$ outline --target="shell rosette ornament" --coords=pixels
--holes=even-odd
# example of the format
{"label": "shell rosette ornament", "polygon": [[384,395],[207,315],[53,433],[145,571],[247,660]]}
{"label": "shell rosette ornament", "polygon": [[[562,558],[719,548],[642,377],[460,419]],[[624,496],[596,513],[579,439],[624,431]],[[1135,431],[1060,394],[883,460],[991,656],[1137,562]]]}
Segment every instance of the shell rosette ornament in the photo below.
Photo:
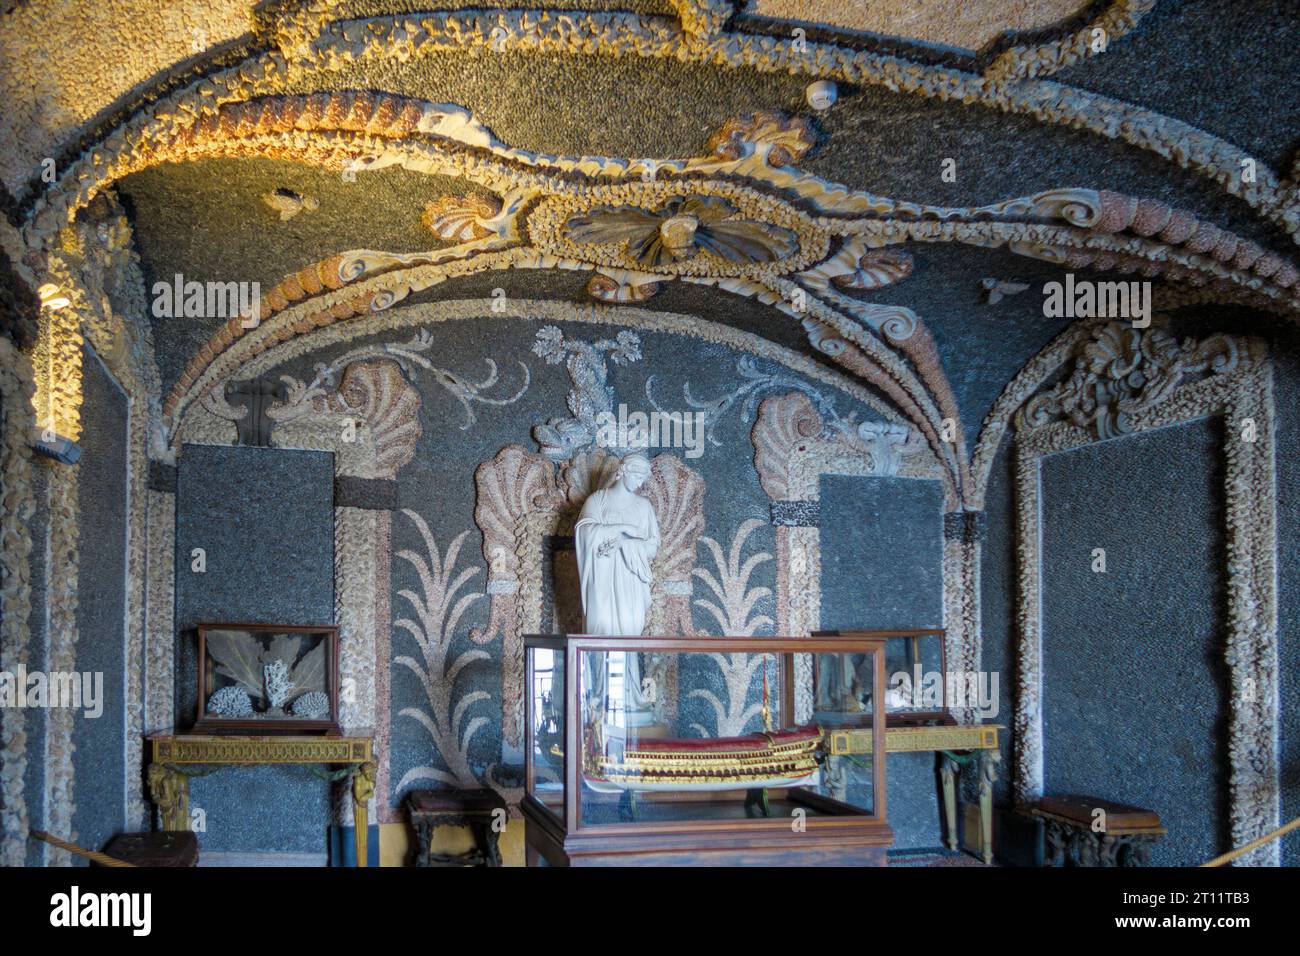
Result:
{"label": "shell rosette ornament", "polygon": [[716,197],[692,195],[672,199],[658,211],[636,207],[597,207],[584,215],[571,217],[565,226],[568,239],[577,243],[600,244],[624,242],[626,254],[642,268],[660,268],[693,258],[702,251],[733,263],[750,264],[773,262],[790,255],[798,249],[798,238],[789,230],[754,220],[734,218],[738,211],[727,201]]}

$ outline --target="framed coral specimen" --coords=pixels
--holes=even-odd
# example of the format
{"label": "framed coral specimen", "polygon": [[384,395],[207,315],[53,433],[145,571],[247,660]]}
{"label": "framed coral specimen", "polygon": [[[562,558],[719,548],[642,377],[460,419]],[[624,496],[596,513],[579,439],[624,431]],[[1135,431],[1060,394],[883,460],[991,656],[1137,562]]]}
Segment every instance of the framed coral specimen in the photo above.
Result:
{"label": "framed coral specimen", "polygon": [[307,734],[312,733],[338,734],[338,631],[333,625],[309,626],[210,623],[197,626],[198,654],[198,711],[193,733]]}

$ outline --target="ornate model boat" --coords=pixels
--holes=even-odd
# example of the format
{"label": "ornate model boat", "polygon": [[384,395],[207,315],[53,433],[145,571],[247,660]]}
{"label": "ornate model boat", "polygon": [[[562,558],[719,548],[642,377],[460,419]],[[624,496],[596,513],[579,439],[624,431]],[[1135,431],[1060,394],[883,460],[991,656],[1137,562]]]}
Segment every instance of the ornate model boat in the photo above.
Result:
{"label": "ornate model boat", "polygon": [[706,739],[645,739],[627,747],[620,758],[596,752],[584,753],[583,779],[587,786],[598,792],[760,789],[815,785],[819,780],[818,752],[824,735],[818,726],[763,732],[743,736]]}

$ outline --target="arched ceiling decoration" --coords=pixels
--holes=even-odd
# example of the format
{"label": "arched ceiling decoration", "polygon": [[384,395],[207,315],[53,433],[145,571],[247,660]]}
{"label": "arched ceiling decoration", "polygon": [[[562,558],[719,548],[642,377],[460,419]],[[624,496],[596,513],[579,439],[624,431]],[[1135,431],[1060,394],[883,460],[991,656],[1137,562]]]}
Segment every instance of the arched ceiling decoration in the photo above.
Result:
{"label": "arched ceiling decoration", "polygon": [[[477,236],[458,245],[415,255],[353,250],[290,277],[265,297],[258,321],[270,321],[293,300],[318,292],[324,298],[303,321],[309,327],[385,307],[444,278],[449,262],[470,263],[467,269],[569,265],[603,270],[606,280],[592,289],[598,297],[618,296],[624,286],[641,295],[658,280],[702,281],[773,303],[803,325],[815,347],[884,391],[922,431],[961,483],[963,440],[943,438],[944,421],[961,418],[927,332],[912,312],[860,302],[846,293],[880,287],[907,274],[874,251],[883,245],[911,240],[1006,245],[1014,251],[1060,263],[1166,272],[1189,281],[1215,281],[1288,302],[1298,273],[1288,262],[1190,215],[1158,204],[1091,190],[1062,190],[969,209],[934,207],[857,192],[799,171],[796,164],[813,144],[806,124],[769,113],[740,119],[714,134],[707,157],[657,160],[538,156],[500,144],[462,108],[364,92],[266,98],[226,106],[134,156],[120,157],[122,170],[210,155],[270,155],[360,173],[393,164],[428,174],[458,176],[492,190],[492,194],[445,202],[429,221],[436,234]],[[233,318],[194,359],[163,406],[169,422],[199,377],[250,323]]]}
{"label": "arched ceiling decoration", "polygon": [[[1205,213],[1103,189],[1058,188],[978,205],[948,206],[877,194],[828,180],[803,168],[818,137],[809,121],[768,111],[737,117],[713,133],[696,155],[649,158],[548,154],[502,142],[464,107],[367,89],[318,89],[326,77],[345,78],[454,52],[657,59],[875,86],[946,102],[980,105],[1125,142],[1205,178],[1293,238],[1300,232],[1297,185],[1222,139],[1149,110],[1042,78],[1105,50],[1088,43],[1100,29],[1113,41],[1139,26],[1154,0],[1078,5],[1048,38],[1011,44],[1006,31],[1038,27],[989,15],[1003,41],[967,44],[983,53],[909,59],[828,35],[796,36],[754,26],[763,4],[740,15],[718,0],[674,0],[671,13],[537,10],[381,12],[381,3],[310,1],[260,4],[252,14],[250,56],[179,86],[166,85],[113,123],[51,182],[32,185],[18,202],[24,265],[37,279],[54,274],[63,229],[99,192],[151,167],[223,157],[288,161],[354,177],[391,169],[457,181],[467,188],[412,211],[429,230],[431,248],[422,251],[348,248],[294,271],[263,295],[256,319],[234,317],[201,346],[162,400],[167,442],[189,406],[258,355],[303,335],[383,310],[452,277],[514,269],[585,270],[591,299],[608,304],[643,303],[671,282],[706,285],[769,305],[803,330],[812,348],[880,395],[925,438],[962,507],[979,508],[957,402],[927,324],[909,308],[868,301],[875,291],[905,280],[914,267],[906,243],[952,242],[1005,250],[1071,269],[1113,270],[1158,278],[1220,298],[1294,315],[1300,308],[1300,273],[1287,256],[1210,222]],[[308,197],[279,197],[285,219],[311,208]]]}
{"label": "arched ceiling decoration", "polygon": [[[99,140],[112,153],[115,140],[153,139],[226,103],[289,89],[306,77],[391,61],[404,62],[446,51],[480,49],[501,55],[521,50],[537,54],[661,58],[836,80],[1029,115],[1044,123],[1087,130],[1149,151],[1212,180],[1294,235],[1300,232],[1300,200],[1294,178],[1285,178],[1242,150],[1191,125],[1138,106],[1040,78],[1090,53],[1085,41],[1100,27],[1112,40],[1134,27],[1151,2],[1116,0],[1081,29],[1070,29],[1052,42],[1012,47],[984,69],[918,62],[844,44],[788,36],[746,32],[743,17],[733,24],[733,6],[726,0],[673,0],[674,15],[556,10],[465,10],[346,18],[350,11],[367,5],[332,0],[292,1],[260,5],[252,15],[254,40],[272,50],[253,54],[235,66],[219,69],[137,111]],[[66,174],[83,183],[96,180],[96,158],[108,155],[92,146]],[[1254,175],[1241,175],[1246,162]]]}

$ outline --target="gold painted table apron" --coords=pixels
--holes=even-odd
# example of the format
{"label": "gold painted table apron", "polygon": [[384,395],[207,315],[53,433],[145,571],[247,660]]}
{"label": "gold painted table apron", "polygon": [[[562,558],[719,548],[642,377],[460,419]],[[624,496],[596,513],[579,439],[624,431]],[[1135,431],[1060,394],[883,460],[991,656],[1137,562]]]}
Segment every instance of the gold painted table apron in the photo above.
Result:
{"label": "gold painted table apron", "polygon": [[368,801],[374,794],[376,770],[372,737],[192,735],[149,736],[150,761],[148,780],[152,801],[161,811],[163,830],[190,830],[188,775],[180,768],[188,766],[311,765],[344,765],[352,782],[352,790],[357,867],[367,867],[368,843]]}
{"label": "gold painted table apron", "polygon": [[[967,725],[899,726],[886,728],[886,753],[935,752],[939,757],[947,832],[947,846],[953,850],[957,850],[956,799],[956,777],[961,767],[975,761],[979,769],[979,794],[983,860],[992,863],[992,788],[997,779],[997,764],[1001,761],[998,738],[1002,725],[971,724]],[[830,729],[826,734],[828,753],[832,755],[869,754],[872,750],[872,730],[868,728]]]}

